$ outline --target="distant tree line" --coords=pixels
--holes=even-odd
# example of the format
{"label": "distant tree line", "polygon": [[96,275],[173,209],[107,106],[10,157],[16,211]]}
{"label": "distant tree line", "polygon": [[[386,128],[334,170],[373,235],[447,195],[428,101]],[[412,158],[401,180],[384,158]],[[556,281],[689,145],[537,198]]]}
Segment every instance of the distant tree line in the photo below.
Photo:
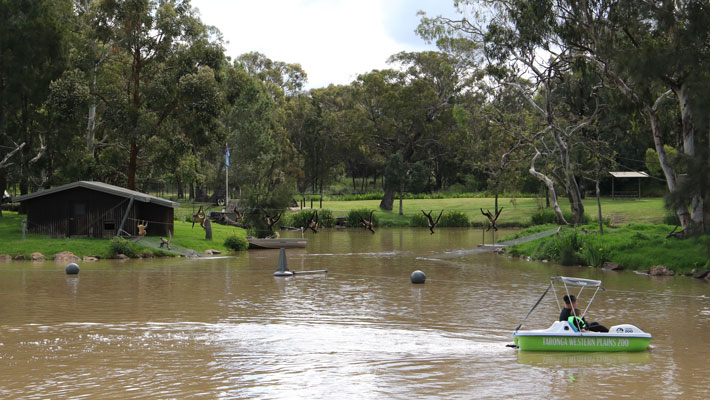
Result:
{"label": "distant tree line", "polygon": [[[417,32],[439,50],[392,54],[391,69],[366,71],[350,84],[305,90],[307,75],[300,65],[275,61],[256,51],[231,59],[225,55],[222,36],[216,28],[204,25],[188,0],[30,0],[0,2],[0,190],[18,186],[21,194],[77,180],[97,180],[144,191],[153,181],[177,186],[178,197],[204,200],[225,195],[225,150],[230,148],[229,198],[240,197],[256,208],[285,208],[296,192],[323,193],[334,181],[347,177],[356,193],[377,183],[384,192],[380,207],[389,211],[403,194],[437,191],[459,185],[469,190],[546,192],[561,224],[581,222],[585,211],[581,200],[585,187],[597,187],[609,170],[645,170],[655,171],[668,184],[668,207],[675,211],[686,235],[705,232],[710,209],[708,169],[710,146],[710,120],[707,115],[710,12],[709,2],[540,0],[536,1],[456,0],[461,18],[423,16]],[[557,200],[562,195],[570,200],[572,220],[567,222]]]}

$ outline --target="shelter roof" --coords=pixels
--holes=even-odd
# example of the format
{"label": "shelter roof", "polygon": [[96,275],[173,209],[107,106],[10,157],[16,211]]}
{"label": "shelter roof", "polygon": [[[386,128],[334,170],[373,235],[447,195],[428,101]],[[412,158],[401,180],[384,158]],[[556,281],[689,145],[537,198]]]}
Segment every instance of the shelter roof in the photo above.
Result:
{"label": "shelter roof", "polygon": [[609,172],[613,177],[618,178],[648,178],[649,176],[646,172],[636,171],[616,171],[612,172]]}
{"label": "shelter roof", "polygon": [[134,200],[148,203],[152,203],[173,208],[178,208],[179,204],[169,200],[128,189],[100,182],[88,181],[79,181],[59,186],[49,189],[42,190],[15,198],[14,201],[20,202],[31,199],[52,194],[71,189],[78,188],[84,188],[98,191],[126,198],[134,198]]}

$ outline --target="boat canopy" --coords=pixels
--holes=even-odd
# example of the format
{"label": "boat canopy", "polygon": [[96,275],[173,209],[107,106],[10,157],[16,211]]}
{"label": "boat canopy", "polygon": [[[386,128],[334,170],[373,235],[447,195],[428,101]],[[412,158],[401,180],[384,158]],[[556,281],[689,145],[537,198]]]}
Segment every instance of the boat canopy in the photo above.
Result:
{"label": "boat canopy", "polygon": [[580,278],[570,277],[556,276],[558,277],[551,277],[551,281],[560,281],[567,285],[575,286],[590,287],[601,287],[602,282],[598,280],[593,280]]}

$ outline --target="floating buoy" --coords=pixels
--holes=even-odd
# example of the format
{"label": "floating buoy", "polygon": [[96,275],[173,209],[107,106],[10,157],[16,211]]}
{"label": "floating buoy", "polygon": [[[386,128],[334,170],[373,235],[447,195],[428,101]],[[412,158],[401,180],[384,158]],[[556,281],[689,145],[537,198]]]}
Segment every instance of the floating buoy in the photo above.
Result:
{"label": "floating buoy", "polygon": [[426,276],[423,271],[417,270],[411,274],[410,279],[412,283],[418,284],[425,283],[426,277]]}
{"label": "floating buoy", "polygon": [[278,262],[278,270],[272,275],[281,277],[292,276],[293,272],[288,269],[285,251],[285,248],[280,248],[280,252]]}
{"label": "floating buoy", "polygon": [[68,264],[65,270],[66,272],[66,274],[78,274],[80,269],[78,265],[75,263],[71,263],[69,264]]}

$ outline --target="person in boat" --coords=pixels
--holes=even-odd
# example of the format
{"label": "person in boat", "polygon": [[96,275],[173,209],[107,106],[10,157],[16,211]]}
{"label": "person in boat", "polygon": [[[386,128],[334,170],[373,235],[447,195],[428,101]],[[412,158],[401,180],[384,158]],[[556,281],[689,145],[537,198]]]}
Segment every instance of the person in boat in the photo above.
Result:
{"label": "person in boat", "polygon": [[587,323],[585,317],[580,317],[580,312],[577,308],[576,300],[576,296],[572,295],[566,295],[562,298],[566,306],[561,310],[559,320],[562,321],[567,321],[580,331],[585,332],[585,331],[600,332],[608,332],[608,328],[596,322]]}

